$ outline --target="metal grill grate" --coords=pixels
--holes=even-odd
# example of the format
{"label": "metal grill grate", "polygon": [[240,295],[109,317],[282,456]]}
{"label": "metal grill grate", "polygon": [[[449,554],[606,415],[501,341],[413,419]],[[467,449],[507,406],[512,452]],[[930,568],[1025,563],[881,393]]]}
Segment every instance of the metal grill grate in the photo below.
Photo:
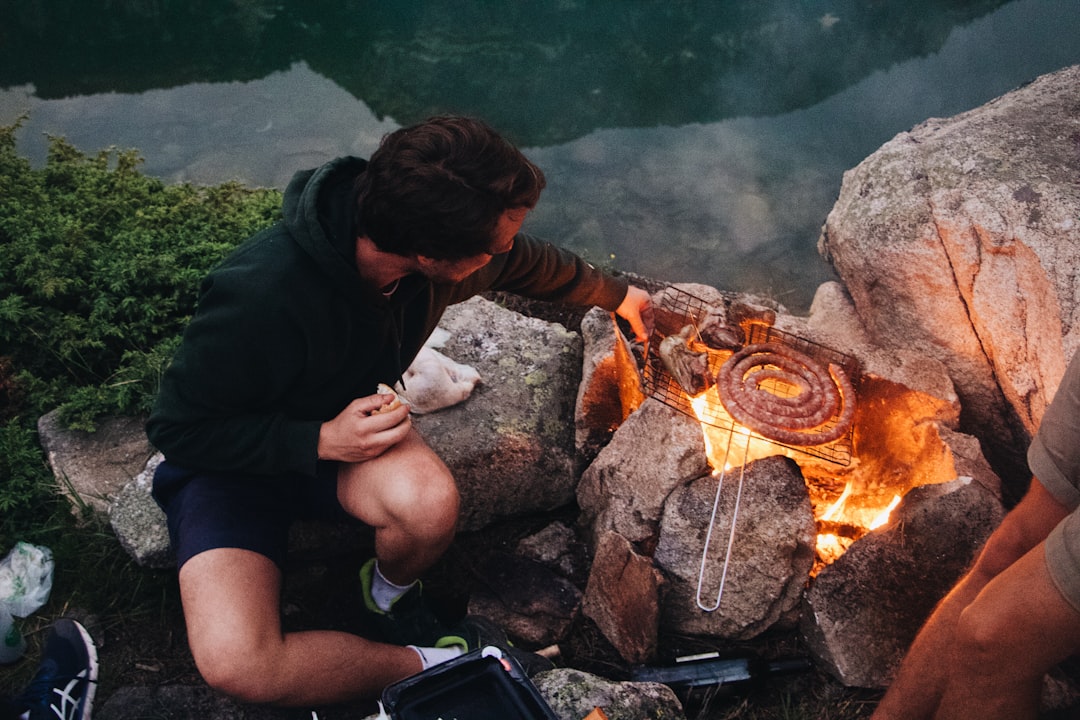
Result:
{"label": "metal grill grate", "polygon": [[[685,392],[664,366],[658,354],[659,343],[667,336],[678,333],[688,323],[699,327],[715,305],[677,288],[669,288],[663,291],[662,301],[654,308],[655,326],[649,341],[644,370],[645,394],[694,418],[698,418]],[[829,363],[837,364],[853,379],[857,376],[858,365],[854,358],[846,354],[775,328],[762,322],[751,322],[743,324],[747,344],[768,342],[788,346],[806,355],[827,367]],[[852,431],[850,430],[838,439],[822,445],[808,446],[788,445],[764,438],[769,442],[845,466],[849,464],[852,456]],[[733,430],[733,423],[727,413],[710,405],[700,419],[707,424],[726,430]],[[729,350],[711,350],[707,351],[709,372],[714,378],[724,363],[734,353]],[[769,381],[762,385],[772,393],[781,396],[790,396],[797,390],[779,381]],[[835,415],[822,428],[833,427],[839,418]],[[735,296],[723,295],[729,301]]]}

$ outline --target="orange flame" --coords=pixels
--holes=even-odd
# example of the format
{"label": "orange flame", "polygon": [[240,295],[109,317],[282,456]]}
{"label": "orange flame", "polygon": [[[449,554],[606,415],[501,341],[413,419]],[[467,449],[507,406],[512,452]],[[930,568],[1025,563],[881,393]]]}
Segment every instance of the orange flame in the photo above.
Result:
{"label": "orange flame", "polygon": [[[707,460],[715,472],[730,471],[735,463],[751,461],[780,454],[799,460],[795,451],[760,437],[749,429],[735,422],[725,410],[719,396],[716,385],[688,400],[702,427]],[[887,523],[891,512],[901,501],[900,495],[894,496],[890,504],[874,515],[871,522],[866,523],[868,508],[851,509],[847,507],[855,491],[853,483],[849,481],[841,494],[819,517],[819,521],[846,522],[854,526],[872,530]],[[857,538],[841,536],[833,533],[820,533],[817,537],[817,553],[822,567],[838,559]]]}
{"label": "orange flame", "polygon": [[899,495],[895,495],[888,506],[871,521],[868,527],[871,530],[876,529],[884,525],[888,522],[891,512],[901,502],[901,498]]}
{"label": "orange flame", "polygon": [[829,521],[834,520],[841,515],[841,511],[849,498],[853,490],[853,484],[849,481],[838,499],[832,505],[831,504],[821,516],[820,520]]}
{"label": "orange flame", "polygon": [[[738,457],[741,461],[745,450],[745,463],[766,457],[782,454],[791,456],[789,450],[762,438],[747,428],[735,422],[723,407],[717,386],[713,385],[704,392],[689,398],[690,404],[702,426],[707,459],[714,470],[729,470],[733,468],[730,459]],[[739,450],[737,454],[731,452],[734,448],[732,443],[737,441]]]}

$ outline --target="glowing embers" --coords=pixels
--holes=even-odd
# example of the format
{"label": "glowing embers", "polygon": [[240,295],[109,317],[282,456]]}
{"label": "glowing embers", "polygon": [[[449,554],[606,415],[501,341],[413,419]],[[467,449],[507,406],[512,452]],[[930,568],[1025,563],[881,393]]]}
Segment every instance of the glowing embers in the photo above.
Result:
{"label": "glowing embers", "polygon": [[891,512],[901,501],[901,495],[893,495],[892,499],[884,508],[867,504],[860,505],[852,501],[854,484],[849,480],[840,496],[822,512],[817,519],[819,531],[817,538],[817,561],[811,574],[816,575],[822,568],[838,559],[856,540],[867,532],[883,526],[888,522]]}

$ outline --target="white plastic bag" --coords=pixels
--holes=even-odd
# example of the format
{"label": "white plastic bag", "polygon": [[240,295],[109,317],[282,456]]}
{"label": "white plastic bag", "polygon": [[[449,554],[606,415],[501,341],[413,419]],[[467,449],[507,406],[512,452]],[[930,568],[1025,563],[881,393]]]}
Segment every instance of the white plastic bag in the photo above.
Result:
{"label": "white plastic bag", "polygon": [[24,655],[26,647],[26,642],[5,603],[0,602],[0,665],[14,663]]}
{"label": "white plastic bag", "polygon": [[47,601],[52,588],[54,566],[51,549],[19,541],[0,563],[0,603],[6,605],[11,614],[17,617],[25,618],[43,606]]}

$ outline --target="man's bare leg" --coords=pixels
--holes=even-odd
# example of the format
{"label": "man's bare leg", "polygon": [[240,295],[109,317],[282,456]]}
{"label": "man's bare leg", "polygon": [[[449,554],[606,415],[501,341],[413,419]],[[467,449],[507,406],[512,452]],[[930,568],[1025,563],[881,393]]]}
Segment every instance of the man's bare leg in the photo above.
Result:
{"label": "man's bare leg", "polygon": [[1037,717],[1043,676],[1052,667],[1071,655],[1080,645],[1080,613],[1067,602],[1051,579],[1045,560],[1044,543],[1040,544],[988,583],[972,604],[961,613],[953,647],[941,663],[949,669],[948,680],[935,718],[939,720],[964,720],[968,718],[983,720],[1033,720]]}
{"label": "man's bare leg", "polygon": [[[191,649],[200,672],[209,685],[247,702],[297,706],[331,704],[363,697],[376,697],[386,685],[422,670],[420,656],[410,648],[378,643],[344,632],[314,631],[283,634],[280,623],[281,571],[269,558],[243,549],[221,548],[200,553],[186,562],[180,571],[180,586]],[[376,528],[376,551],[384,576],[402,585],[412,581],[438,559],[452,540],[458,513],[458,494],[449,470],[413,429],[405,439],[381,455],[363,463],[340,465],[337,495],[346,511]]]}
{"label": "man's bare leg", "polygon": [[1051,529],[1067,515],[1067,509],[1056,501],[1037,480],[1033,479],[1028,493],[991,535],[973,567],[939,604],[913,642],[893,682],[872,716],[872,720],[929,720],[937,710],[949,678],[949,670],[943,662],[955,646],[956,638],[955,632],[961,615],[990,581],[1044,539]]}
{"label": "man's bare leg", "polygon": [[282,633],[280,622],[281,571],[270,559],[248,550],[221,548],[199,553],[184,564],[179,573],[181,594],[191,650],[200,672],[209,685],[244,702],[300,706],[332,704],[365,697],[377,697],[386,685],[422,670],[419,656],[409,648],[380,644],[347,633],[326,631]]}
{"label": "man's bare leg", "polygon": [[375,543],[380,572],[389,580],[399,585],[406,585],[416,579],[444,553],[453,538],[459,510],[459,496],[450,471],[413,429],[405,439],[377,458],[362,463],[342,464],[338,477],[338,498],[347,512],[375,528]]}

